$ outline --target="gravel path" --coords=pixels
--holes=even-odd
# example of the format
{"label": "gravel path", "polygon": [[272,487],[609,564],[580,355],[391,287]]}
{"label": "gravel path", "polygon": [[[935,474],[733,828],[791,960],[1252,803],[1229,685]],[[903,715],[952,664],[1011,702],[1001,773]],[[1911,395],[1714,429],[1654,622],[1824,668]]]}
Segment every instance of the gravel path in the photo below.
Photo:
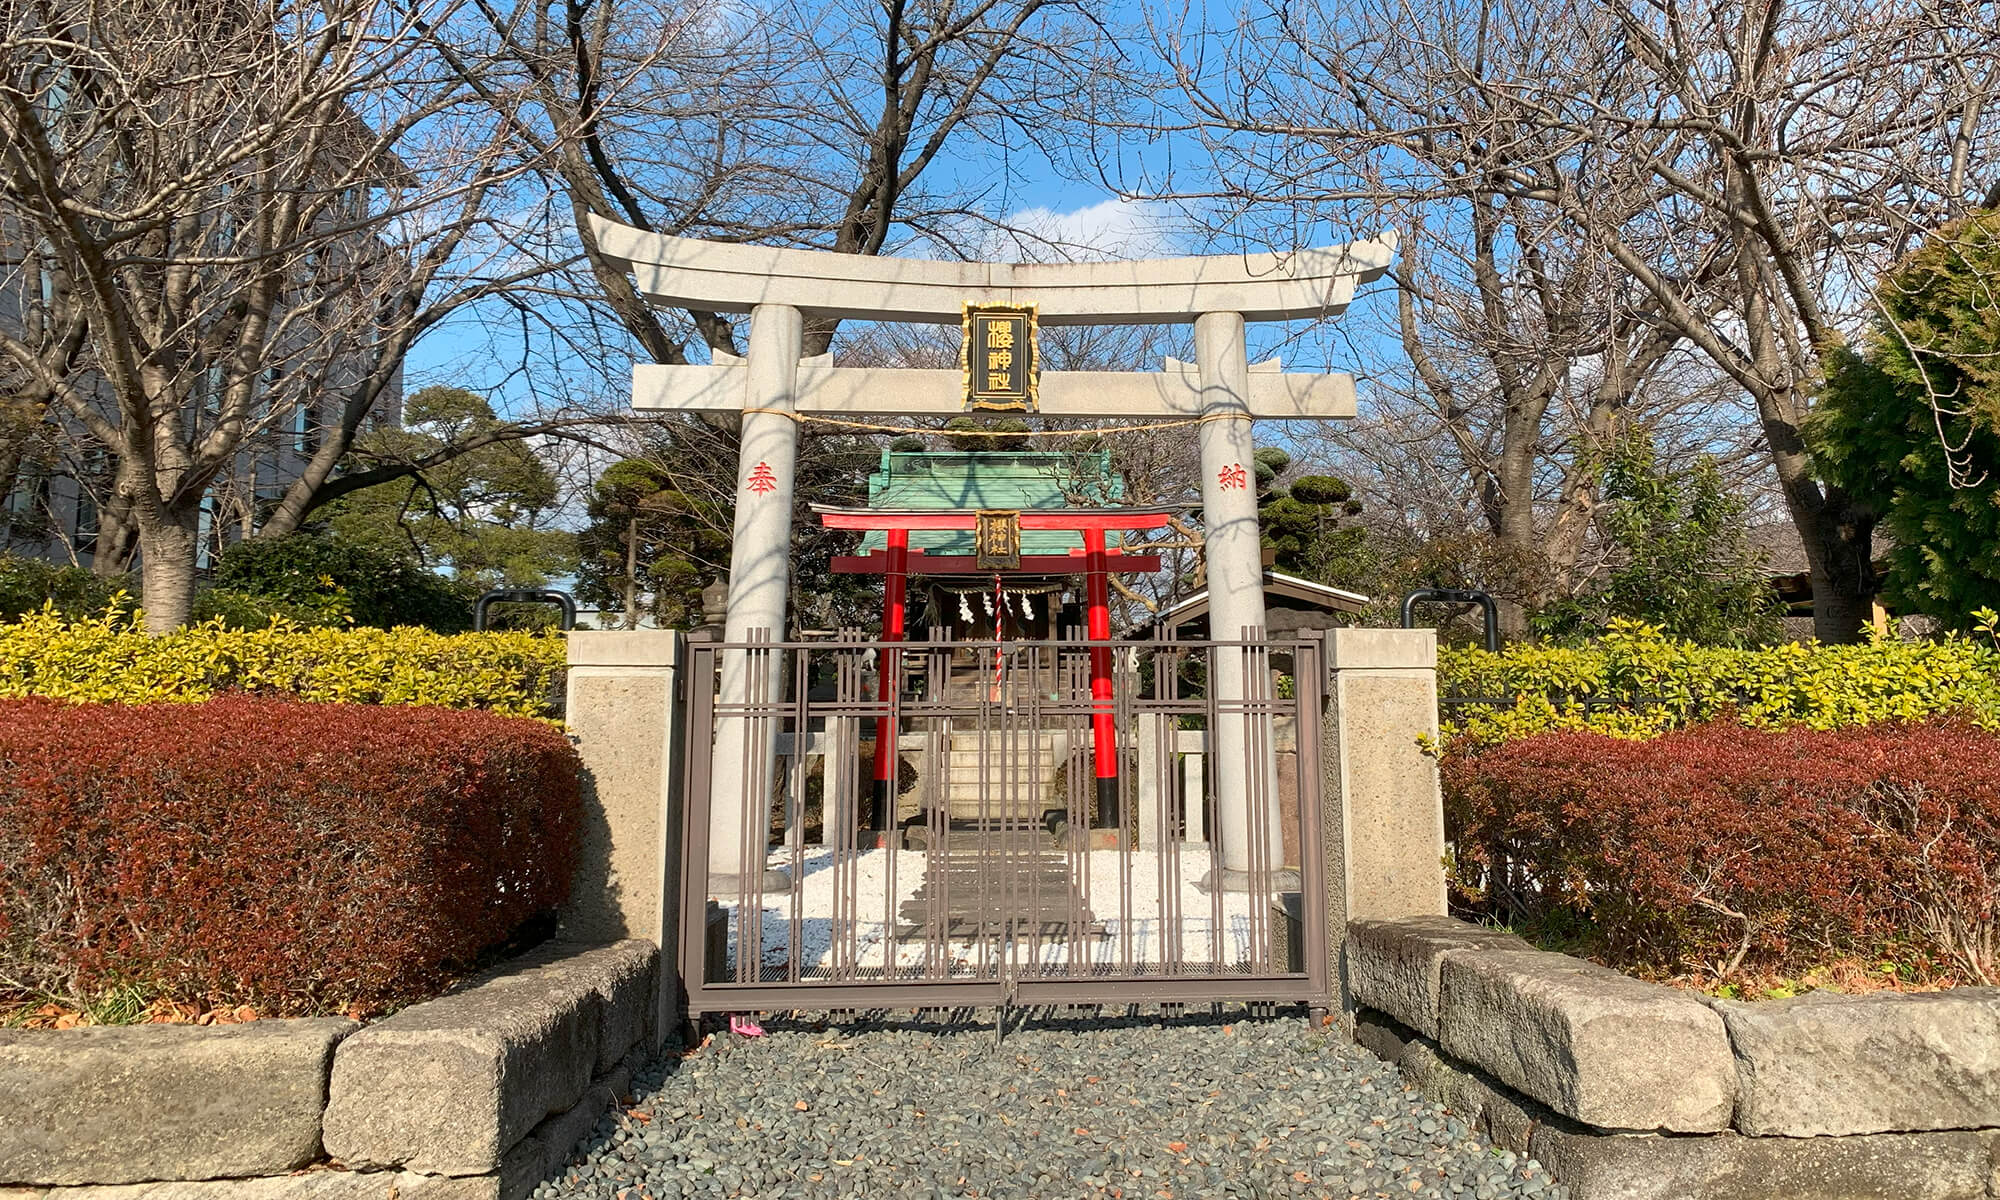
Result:
{"label": "gravel path", "polygon": [[1248,1018],[1037,1019],[996,1045],[991,1024],[824,1025],[772,1023],[765,1039],[718,1034],[684,1057],[672,1055],[640,1074],[636,1107],[614,1110],[576,1151],[567,1170],[535,1191],[535,1200],[678,1200],[696,1197],[1117,1197],[1121,1200],[1228,1197],[1563,1197],[1538,1164],[1489,1147],[1462,1123],[1404,1088],[1395,1069],[1359,1047],[1309,1032],[1300,1017]]}

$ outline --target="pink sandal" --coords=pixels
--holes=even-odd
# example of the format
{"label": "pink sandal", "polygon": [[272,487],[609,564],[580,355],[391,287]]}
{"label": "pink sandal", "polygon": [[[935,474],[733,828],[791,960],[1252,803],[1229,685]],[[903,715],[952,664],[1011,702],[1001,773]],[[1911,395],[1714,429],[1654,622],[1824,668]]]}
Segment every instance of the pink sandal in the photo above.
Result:
{"label": "pink sandal", "polygon": [[766,1032],[760,1024],[748,1017],[731,1014],[729,1021],[731,1032],[745,1037],[760,1037],[765,1036]]}

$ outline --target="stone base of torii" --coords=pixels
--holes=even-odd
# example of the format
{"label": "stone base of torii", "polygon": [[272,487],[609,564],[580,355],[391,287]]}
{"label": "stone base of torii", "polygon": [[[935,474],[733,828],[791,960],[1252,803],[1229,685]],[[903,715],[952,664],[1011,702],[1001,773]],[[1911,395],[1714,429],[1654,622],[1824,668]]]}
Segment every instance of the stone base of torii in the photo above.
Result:
{"label": "stone base of torii", "polygon": [[[806,317],[958,324],[968,305],[1034,305],[1043,324],[1193,323],[1197,361],[1156,373],[1043,372],[1035,412],[1045,416],[1197,420],[1211,630],[1217,642],[1262,640],[1265,616],[1252,442],[1254,419],[1328,419],[1354,416],[1353,380],[1340,374],[1289,374],[1247,360],[1246,321],[1327,318],[1343,312],[1359,285],[1381,276],[1394,255],[1395,237],[1280,255],[1218,256],[1111,263],[1015,265],[879,258],[705,242],[648,233],[592,217],[601,252],[629,267],[641,292],[657,305],[750,314],[747,354],[706,365],[636,365],[633,406],[642,412],[739,410],[742,414],[725,646],[785,640],[799,422],[802,417],[936,416],[964,412],[959,372],[834,366],[824,357],[801,360]],[[762,863],[763,816],[743,778],[771,778],[777,743],[767,724],[724,715],[716,730],[708,873],[712,894],[734,894],[748,863]],[[1277,844],[1277,806],[1268,806],[1271,830],[1252,831],[1245,773],[1222,772],[1216,796],[1222,864],[1211,886],[1242,887],[1254,842]],[[1220,708],[1211,747],[1221,762],[1245,762],[1252,747],[1245,715],[1227,710],[1249,696],[1246,654],[1217,654],[1209,685]],[[718,699],[723,706],[782,695],[782,655],[725,648]]]}

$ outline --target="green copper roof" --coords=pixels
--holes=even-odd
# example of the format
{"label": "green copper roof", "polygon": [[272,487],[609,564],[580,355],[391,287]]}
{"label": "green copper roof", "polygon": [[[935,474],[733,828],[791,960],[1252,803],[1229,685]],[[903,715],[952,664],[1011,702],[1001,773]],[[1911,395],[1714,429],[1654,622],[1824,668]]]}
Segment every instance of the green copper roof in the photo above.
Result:
{"label": "green copper roof", "polygon": [[[1112,473],[1109,452],[1003,451],[884,451],[879,469],[869,477],[868,507],[879,509],[956,510],[1007,510],[1113,506],[1124,500],[1123,482]],[[969,531],[912,531],[909,545],[935,555],[973,555],[973,532]],[[1072,531],[1022,531],[1023,555],[1063,554],[1082,547],[1082,536]],[[886,548],[886,535],[881,531],[866,532],[860,546],[862,554]],[[1119,534],[1110,534],[1110,545],[1119,544]]]}

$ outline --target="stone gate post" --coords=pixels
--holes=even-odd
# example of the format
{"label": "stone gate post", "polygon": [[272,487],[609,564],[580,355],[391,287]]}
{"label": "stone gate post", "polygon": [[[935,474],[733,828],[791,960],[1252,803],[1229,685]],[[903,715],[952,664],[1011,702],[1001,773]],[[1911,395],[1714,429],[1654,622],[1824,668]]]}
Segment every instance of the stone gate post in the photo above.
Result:
{"label": "stone gate post", "polygon": [[[795,418],[803,328],[801,311],[788,305],[764,304],[752,308],[747,363],[747,392],[741,426],[725,642],[742,644],[754,636],[785,641],[798,425]],[[745,848],[752,856],[751,870],[763,869],[763,827],[776,760],[776,729],[773,721],[726,716],[718,717],[712,775],[710,841],[708,860],[710,894],[734,894],[743,882]],[[782,654],[749,653],[739,649],[723,652],[718,702],[738,705],[751,697],[775,701],[783,697],[784,669]]]}
{"label": "stone gate post", "polygon": [[661,1037],[678,1026],[678,938],[683,799],[681,785],[686,720],[679,685],[685,662],[685,635],[673,630],[577,631],[567,634],[566,727],[582,761],[583,824],[580,851],[569,900],[559,915],[559,937],[589,943],[639,937],[654,942],[661,950],[655,1031]]}
{"label": "stone gate post", "polygon": [[[1441,794],[1436,760],[1419,741],[1437,736],[1436,640],[1434,630],[1344,628],[1326,634],[1326,657],[1330,678],[1322,755],[1326,802],[1340,814],[1347,920],[1446,914],[1445,841]],[[1337,941],[1345,923],[1327,927]]]}

